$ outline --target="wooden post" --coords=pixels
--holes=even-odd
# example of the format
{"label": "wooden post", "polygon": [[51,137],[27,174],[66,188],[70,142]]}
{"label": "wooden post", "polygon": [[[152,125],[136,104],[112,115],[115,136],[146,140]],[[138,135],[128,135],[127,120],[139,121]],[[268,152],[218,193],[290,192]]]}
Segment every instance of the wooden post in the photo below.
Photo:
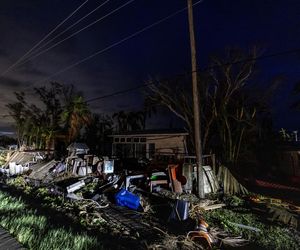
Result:
{"label": "wooden post", "polygon": [[217,175],[216,162],[216,158],[215,154],[213,154],[211,155],[212,161],[212,166],[214,174]]}
{"label": "wooden post", "polygon": [[202,164],[202,151],[201,134],[200,111],[200,106],[198,88],[197,71],[196,54],[195,37],[194,30],[193,13],[193,9],[192,0],[187,0],[188,8],[189,33],[190,35],[191,56],[192,70],[192,75],[193,97],[193,101],[194,123],[194,133],[195,147],[197,163],[197,168],[198,190],[198,194],[200,198],[205,198],[204,189],[204,182]]}

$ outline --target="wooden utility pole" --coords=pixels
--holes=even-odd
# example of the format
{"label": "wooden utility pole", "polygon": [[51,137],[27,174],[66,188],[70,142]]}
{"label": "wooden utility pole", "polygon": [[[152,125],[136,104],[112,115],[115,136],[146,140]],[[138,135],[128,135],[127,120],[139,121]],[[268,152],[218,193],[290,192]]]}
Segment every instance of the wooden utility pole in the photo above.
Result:
{"label": "wooden utility pole", "polygon": [[188,8],[189,31],[190,35],[191,56],[192,70],[193,103],[194,121],[194,136],[197,166],[198,191],[199,198],[204,198],[205,194],[204,193],[204,182],[202,164],[202,153],[201,132],[200,111],[200,107],[197,78],[197,71],[196,54],[195,37],[194,30],[193,13],[193,9],[192,0],[187,0]]}

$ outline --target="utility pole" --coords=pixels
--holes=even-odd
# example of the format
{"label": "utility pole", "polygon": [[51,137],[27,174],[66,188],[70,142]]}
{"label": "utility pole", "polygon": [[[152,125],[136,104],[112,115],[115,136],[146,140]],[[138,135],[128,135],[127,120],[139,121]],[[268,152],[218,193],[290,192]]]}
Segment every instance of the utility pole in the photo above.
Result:
{"label": "utility pole", "polygon": [[193,13],[193,9],[192,0],[187,0],[188,8],[189,33],[190,35],[191,56],[192,72],[192,79],[193,101],[194,123],[194,136],[196,156],[197,166],[198,193],[200,199],[205,197],[204,190],[204,182],[202,164],[202,150],[201,133],[200,110],[200,106],[198,89],[197,78],[197,73],[196,52],[195,39],[194,28]]}

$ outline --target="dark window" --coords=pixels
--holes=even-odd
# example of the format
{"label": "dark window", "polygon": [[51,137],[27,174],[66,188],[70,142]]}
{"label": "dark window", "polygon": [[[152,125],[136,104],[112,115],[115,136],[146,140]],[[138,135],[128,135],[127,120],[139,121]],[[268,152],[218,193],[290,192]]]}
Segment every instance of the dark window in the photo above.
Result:
{"label": "dark window", "polygon": [[146,142],[146,138],[140,138],[140,142]]}
{"label": "dark window", "polygon": [[123,144],[123,157],[128,158],[133,157],[133,154],[131,144]]}
{"label": "dark window", "polygon": [[142,158],[146,157],[146,144],[136,144],[136,149],[135,147],[136,151],[136,158]]}
{"label": "dark window", "polygon": [[120,144],[116,144],[115,149],[115,155],[117,156],[121,156],[122,158],[122,145]]}
{"label": "dark window", "polygon": [[134,157],[134,150],[133,152],[134,148],[133,149],[132,144],[123,143],[121,144],[115,144],[115,156],[129,158]]}
{"label": "dark window", "polygon": [[139,142],[139,138],[134,138],[134,140],[133,138],[134,142]]}
{"label": "dark window", "polygon": [[155,153],[155,144],[154,143],[150,143],[149,146],[149,157],[152,158],[154,157]]}
{"label": "dark window", "polygon": [[114,141],[115,142],[119,142],[119,138],[115,138]]}
{"label": "dark window", "polygon": [[127,137],[126,142],[132,142],[132,138],[128,138]]}
{"label": "dark window", "polygon": [[120,140],[121,142],[125,142],[125,138],[121,138]]}

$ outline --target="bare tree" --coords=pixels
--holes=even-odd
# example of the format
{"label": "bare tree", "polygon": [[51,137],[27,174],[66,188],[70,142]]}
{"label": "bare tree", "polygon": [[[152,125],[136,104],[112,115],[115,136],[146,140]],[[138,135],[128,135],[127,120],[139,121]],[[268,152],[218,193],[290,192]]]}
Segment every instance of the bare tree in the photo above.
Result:
{"label": "bare tree", "polygon": [[[243,143],[247,133],[255,128],[257,120],[257,106],[250,99],[247,90],[248,84],[253,74],[254,70],[256,54],[255,48],[246,55],[237,50],[229,50],[225,60],[216,57],[212,58],[212,64],[206,72],[201,73],[201,85],[199,85],[201,96],[200,100],[202,133],[202,144],[203,152],[209,152],[215,148],[210,141],[214,138],[214,144],[218,144],[218,148],[221,152],[221,159],[226,164],[235,164],[238,160]],[[187,80],[183,78],[179,78],[169,81],[157,82],[157,84],[149,85],[149,93],[148,98],[154,102],[166,107],[184,122],[186,126],[186,130],[190,133],[191,144],[193,148],[193,121],[192,98],[191,90],[186,83]]]}

